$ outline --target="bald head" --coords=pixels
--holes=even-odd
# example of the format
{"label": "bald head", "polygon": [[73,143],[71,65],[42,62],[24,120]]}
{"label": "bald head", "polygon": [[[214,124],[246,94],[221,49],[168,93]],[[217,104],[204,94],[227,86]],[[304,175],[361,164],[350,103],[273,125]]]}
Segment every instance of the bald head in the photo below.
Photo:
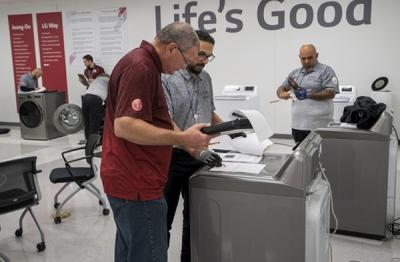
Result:
{"label": "bald head", "polygon": [[315,64],[317,62],[318,54],[314,45],[310,44],[305,44],[301,46],[299,56],[300,59],[303,67],[306,69],[312,68]]}

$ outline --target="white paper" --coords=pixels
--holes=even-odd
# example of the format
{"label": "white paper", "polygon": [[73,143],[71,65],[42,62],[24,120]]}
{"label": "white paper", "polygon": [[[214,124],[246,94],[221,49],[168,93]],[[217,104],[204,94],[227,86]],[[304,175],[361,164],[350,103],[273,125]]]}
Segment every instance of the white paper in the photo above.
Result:
{"label": "white paper", "polygon": [[216,137],[211,140],[210,139],[210,144],[209,149],[225,150],[229,151],[233,151],[237,150],[231,145],[231,138],[227,135],[221,135],[217,137]]}
{"label": "white paper", "polygon": [[218,153],[220,157],[221,157],[223,162],[233,162],[252,163],[258,163],[260,162],[262,158],[261,156],[257,156],[245,154],[237,153]]}
{"label": "white paper", "polygon": [[258,174],[265,168],[264,164],[244,163],[225,162],[223,166],[211,168],[210,171],[225,172],[237,172],[254,174]]}
{"label": "white paper", "polygon": [[254,130],[259,141],[260,142],[264,141],[265,140],[273,135],[273,132],[271,128],[267,122],[265,118],[259,111],[255,110],[235,110],[234,113],[241,115],[247,118],[250,122]]}
{"label": "white paper", "polygon": [[251,134],[247,134],[246,138],[242,137],[238,137],[234,139],[231,140],[230,145],[235,148],[235,149],[241,153],[254,155],[261,156],[263,155],[265,149],[274,143],[270,139],[265,139],[261,144],[257,138],[256,134],[252,133]]}
{"label": "white paper", "polygon": [[19,93],[37,93],[46,91],[46,88],[44,87],[38,87],[40,88],[30,91],[19,91]]}

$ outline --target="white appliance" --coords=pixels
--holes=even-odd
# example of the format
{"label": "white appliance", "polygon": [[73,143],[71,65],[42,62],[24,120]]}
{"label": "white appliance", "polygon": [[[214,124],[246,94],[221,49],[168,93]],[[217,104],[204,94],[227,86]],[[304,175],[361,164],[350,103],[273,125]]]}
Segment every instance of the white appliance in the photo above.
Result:
{"label": "white appliance", "polygon": [[349,106],[353,105],[357,97],[356,87],[351,85],[346,85],[344,86],[339,86],[339,93],[335,96],[333,100],[334,106],[334,113],[333,118],[335,122],[340,122],[340,117],[342,116],[344,108],[347,106]]}
{"label": "white appliance", "polygon": [[231,114],[234,110],[241,109],[250,109],[259,110],[259,103],[258,90],[257,86],[230,85],[226,85],[223,90],[222,95],[214,96],[214,101],[216,109],[216,113],[225,121],[232,119]]}

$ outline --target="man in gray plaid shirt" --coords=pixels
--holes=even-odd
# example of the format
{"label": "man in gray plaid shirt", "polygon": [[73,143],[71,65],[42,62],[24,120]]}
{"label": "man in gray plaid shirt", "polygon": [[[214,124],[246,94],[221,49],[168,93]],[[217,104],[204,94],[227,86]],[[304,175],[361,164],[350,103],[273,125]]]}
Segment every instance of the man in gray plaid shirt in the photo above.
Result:
{"label": "man in gray plaid shirt", "polygon": [[[213,98],[212,82],[209,74],[203,70],[206,64],[214,60],[213,49],[215,41],[206,31],[196,30],[200,40],[200,46],[198,57],[192,62],[186,61],[187,67],[176,72],[172,75],[162,75],[162,81],[163,85],[169,112],[173,122],[174,128],[184,130],[198,123],[209,123],[213,125],[223,122],[221,118],[214,112],[215,108]],[[181,261],[186,262],[190,261],[190,242],[189,193],[188,182],[191,175],[199,168],[206,164],[210,166],[221,166],[221,158],[211,150],[195,151],[188,148],[181,148],[175,147],[173,150],[168,179],[164,189],[164,193],[168,208],[167,218],[168,234],[169,239],[174,216],[181,193],[184,201],[182,241]]]}

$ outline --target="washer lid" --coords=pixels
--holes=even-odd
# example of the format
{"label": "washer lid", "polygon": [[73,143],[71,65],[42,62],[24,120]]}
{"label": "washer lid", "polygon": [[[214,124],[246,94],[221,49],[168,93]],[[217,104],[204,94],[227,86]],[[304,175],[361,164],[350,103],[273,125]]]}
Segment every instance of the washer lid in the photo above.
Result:
{"label": "washer lid", "polygon": [[372,84],[371,87],[373,91],[379,91],[386,87],[389,81],[387,77],[381,77],[377,78]]}

